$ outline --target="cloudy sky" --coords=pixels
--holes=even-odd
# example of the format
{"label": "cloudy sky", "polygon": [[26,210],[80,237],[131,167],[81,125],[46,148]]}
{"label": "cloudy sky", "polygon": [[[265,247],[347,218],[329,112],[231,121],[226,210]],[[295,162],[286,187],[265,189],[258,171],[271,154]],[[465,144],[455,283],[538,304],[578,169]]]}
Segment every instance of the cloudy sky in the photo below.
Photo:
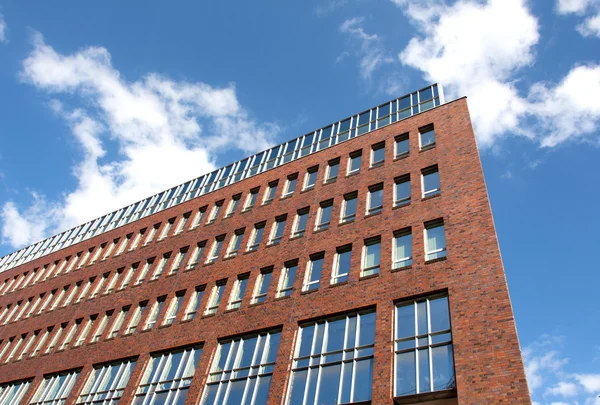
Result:
{"label": "cloudy sky", "polygon": [[433,82],[443,83],[448,99],[467,96],[478,139],[533,398],[539,404],[600,404],[600,313],[597,299],[600,282],[600,264],[591,256],[598,251],[600,147],[600,0],[420,0],[360,0],[232,2],[125,2],[39,2],[25,6],[21,1],[0,1],[0,256],[247,155]]}

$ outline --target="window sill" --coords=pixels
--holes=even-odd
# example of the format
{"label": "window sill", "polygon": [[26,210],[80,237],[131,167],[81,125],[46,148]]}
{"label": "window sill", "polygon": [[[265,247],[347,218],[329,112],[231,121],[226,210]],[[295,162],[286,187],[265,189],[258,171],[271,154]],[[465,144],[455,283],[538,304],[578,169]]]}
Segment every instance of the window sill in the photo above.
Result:
{"label": "window sill", "polygon": [[215,313],[205,314],[202,315],[201,318],[202,319],[214,317],[216,315],[216,311]]}
{"label": "window sill", "polygon": [[383,209],[377,212],[373,213],[372,213],[365,215],[365,219],[377,216],[377,215],[381,215],[383,213]]}
{"label": "window sill", "polygon": [[317,234],[328,231],[330,228],[328,227],[326,228],[324,228],[316,230],[313,231],[313,235],[316,234]]}
{"label": "window sill", "polygon": [[175,276],[179,273],[179,269],[175,269],[177,270],[173,271],[166,276],[165,278],[169,278]]}
{"label": "window sill", "polygon": [[162,329],[168,328],[172,326],[172,322],[171,324],[165,324],[158,326],[157,330],[158,328],[159,330]]}
{"label": "window sill", "polygon": [[380,274],[379,272],[374,274],[363,276],[362,275],[359,279],[359,281],[367,280],[369,279],[376,278],[380,276]]}
{"label": "window sill", "polygon": [[299,240],[297,239],[302,239],[304,237],[304,233],[303,235],[292,236],[289,240],[290,241]]}
{"label": "window sill", "polygon": [[425,261],[424,264],[430,264],[447,260],[447,256],[443,256],[445,257],[442,257]]}
{"label": "window sill", "polygon": [[267,206],[272,204],[273,203],[273,199],[263,202],[262,206]]}
{"label": "window sill", "polygon": [[346,177],[347,178],[355,176],[359,174],[360,174],[360,170],[359,170],[346,174],[345,178]]}
{"label": "window sill", "polygon": [[331,184],[336,183],[337,181],[337,177],[335,177],[335,178],[324,181],[323,185],[325,186]]}
{"label": "window sill", "polygon": [[253,207],[251,207],[249,208],[243,209],[241,212],[241,214],[245,214],[252,211]]}
{"label": "window sill", "polygon": [[436,147],[436,143],[432,143],[434,144],[431,144],[424,146],[420,148],[419,153],[427,151],[435,148]]}
{"label": "window sill", "polygon": [[409,201],[401,203],[400,203],[393,206],[392,208],[393,210],[397,209],[410,205],[411,202]]}
{"label": "window sill", "polygon": [[255,302],[250,304],[249,307],[256,307],[262,305],[266,304],[265,303],[265,301],[261,301],[263,302]]}
{"label": "window sill", "polygon": [[160,277],[158,277],[153,279],[152,279],[148,281],[148,284],[154,283],[158,281]]}
{"label": "window sill", "polygon": [[224,311],[223,313],[225,314],[235,312],[240,310],[239,306],[238,308],[230,308]]}
{"label": "window sill", "polygon": [[313,185],[312,187],[304,189],[300,191],[300,194],[306,193],[314,190],[315,187]]}
{"label": "window sill", "polygon": [[347,285],[349,283],[346,279],[346,281],[344,281],[332,284],[329,285],[328,288],[332,288],[340,286]]}
{"label": "window sill", "polygon": [[397,161],[402,160],[406,158],[411,154],[407,153],[404,153],[404,154],[396,156],[396,158],[395,156],[393,160],[394,162]]}
{"label": "window sill", "polygon": [[193,321],[193,319],[184,319],[180,321],[180,325],[181,324],[189,323]]}
{"label": "window sill", "polygon": [[375,169],[384,166],[385,162],[386,161],[381,161],[383,162],[380,162],[373,164],[369,167],[369,170]]}
{"label": "window sill", "polygon": [[427,196],[422,198],[421,201],[425,201],[440,197],[441,197],[441,193],[436,193],[438,194]]}
{"label": "window sill", "polygon": [[390,272],[392,273],[404,271],[412,269],[412,263],[411,265],[407,265],[402,267],[394,268],[392,268]]}
{"label": "window sill", "polygon": [[320,288],[314,288],[310,290],[301,291],[300,295],[306,295],[314,293],[320,290],[318,289]]}
{"label": "window sill", "polygon": [[281,242],[276,242],[278,243],[271,243],[266,245],[265,247],[266,249],[274,247],[279,246]]}
{"label": "window sill", "polygon": [[236,254],[226,256],[221,260],[225,261],[231,260],[237,257],[238,256],[237,252]]}
{"label": "window sill", "polygon": [[258,249],[257,247],[256,249],[247,251],[242,254],[244,255],[248,255],[254,253],[255,253],[259,250]]}
{"label": "window sill", "polygon": [[292,296],[294,290],[293,289],[291,293],[290,294],[290,295],[275,297],[275,301],[285,300],[286,299],[290,299]]}
{"label": "window sill", "polygon": [[285,200],[291,198],[293,196],[293,192],[292,194],[285,195],[280,198],[280,200]]}
{"label": "window sill", "polygon": [[187,272],[191,271],[195,269],[197,267],[198,263],[195,264],[187,268],[183,271],[184,273]]}
{"label": "window sill", "polygon": [[214,265],[216,263],[216,259],[215,261],[209,262],[202,265],[202,267],[208,267]]}
{"label": "window sill", "polygon": [[457,389],[452,389],[427,393],[410,395],[398,397],[393,397],[394,405],[415,404],[437,400],[457,397]]}

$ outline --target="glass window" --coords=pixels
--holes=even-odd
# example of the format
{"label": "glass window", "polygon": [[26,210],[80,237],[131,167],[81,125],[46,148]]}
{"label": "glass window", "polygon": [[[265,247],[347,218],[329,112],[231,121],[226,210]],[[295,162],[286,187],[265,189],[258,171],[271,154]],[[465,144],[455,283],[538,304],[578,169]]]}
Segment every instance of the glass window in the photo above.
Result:
{"label": "glass window", "polygon": [[310,261],[307,264],[307,268],[306,277],[303,290],[308,291],[318,289],[320,286],[320,282],[322,274],[324,258],[324,253],[319,253],[315,255],[311,255]]}
{"label": "glass window", "polygon": [[130,334],[134,333],[147,307],[147,302],[140,302],[128,326],[126,334]]}
{"label": "glass window", "polygon": [[117,405],[126,387],[134,367],[135,367],[135,360],[125,360],[102,366],[95,366],[76,403],[78,405]]}
{"label": "glass window", "polygon": [[[159,240],[161,240],[165,239],[168,235],[170,230],[173,225],[176,218],[171,218],[165,224],[161,233]],[[124,246],[127,242],[128,241],[124,240],[122,245],[124,248]],[[118,251],[117,254],[119,253]]]}
{"label": "glass window", "polygon": [[202,257],[206,244],[207,241],[203,241],[198,243],[191,255],[187,269],[191,269],[197,266],[200,261],[201,261]]}
{"label": "glass window", "polygon": [[348,175],[352,174],[357,173],[360,171],[361,162],[362,158],[362,151],[357,151],[352,153],[351,152],[350,157],[348,162],[348,166],[347,173]]}
{"label": "glass window", "polygon": [[171,252],[170,252],[163,254],[163,255],[155,269],[154,273],[152,276],[151,280],[155,280],[157,279],[163,274],[168,262],[171,255]]}
{"label": "glass window", "polygon": [[371,400],[375,330],[375,312],[371,310],[301,325],[293,362],[288,401],[289,405],[315,404],[341,404],[367,401]]}
{"label": "glass window", "polygon": [[223,200],[216,202],[212,209],[208,220],[207,223],[208,224],[214,223],[216,221],[221,210],[224,202]]}
{"label": "glass window", "polygon": [[278,181],[274,181],[269,183],[264,199],[263,204],[267,204],[272,202],[274,199],[276,195],[278,183]]}
{"label": "glass window", "polygon": [[293,261],[285,264],[283,269],[282,269],[278,293],[278,297],[290,296],[292,292],[295,279],[297,271],[297,261]]}
{"label": "glass window", "polygon": [[440,193],[440,183],[438,167],[439,166],[435,165],[428,168],[422,170],[422,183],[423,197],[428,197],[436,195]]}
{"label": "glass window", "polygon": [[208,259],[207,258],[207,263],[213,263],[217,260],[221,250],[225,238],[225,234],[220,236],[216,237]]}
{"label": "glass window", "polygon": [[31,384],[31,379],[26,381],[22,381],[0,384],[0,405],[8,405],[19,404]]}
{"label": "glass window", "polygon": [[161,405],[179,405],[184,403],[190,385],[200,356],[202,351],[201,347],[193,347],[160,354],[152,356],[152,357],[135,394],[134,405],[150,404]]}
{"label": "glass window", "polygon": [[148,318],[145,323],[144,330],[152,329],[156,323],[159,317],[165,302],[166,297],[162,296],[164,297],[159,297],[152,307],[149,314]]}
{"label": "glass window", "polygon": [[224,292],[226,283],[226,280],[216,282],[216,284],[213,289],[210,300],[207,307],[206,312],[207,315],[211,315],[216,313]]}
{"label": "glass window", "polygon": [[342,208],[341,221],[342,223],[354,221],[356,216],[357,200],[358,193],[357,191],[344,195],[344,200]]}
{"label": "glass window", "polygon": [[228,206],[227,211],[225,217],[229,217],[233,216],[239,204],[239,202],[241,198],[241,194],[236,194],[238,195],[233,196]]}
{"label": "glass window", "polygon": [[[135,237],[130,247],[129,246],[129,251],[133,251],[134,250],[138,247],[139,243],[141,240],[146,231],[146,227],[145,229],[140,230]],[[101,249],[99,249],[95,257],[93,258],[93,262],[95,262],[96,261]]]}
{"label": "glass window", "polygon": [[171,266],[171,269],[169,274],[175,274],[179,272],[185,261],[189,249],[189,245],[185,247],[181,248],[178,253],[177,253],[173,262]]}
{"label": "glass window", "polygon": [[385,142],[381,142],[372,146],[371,153],[371,167],[376,166],[384,163],[385,159]]}
{"label": "glass window", "polygon": [[257,250],[259,246],[263,236],[264,230],[266,223],[264,222],[260,222],[262,223],[255,224],[252,236],[251,237],[248,247],[248,251],[253,251]]}
{"label": "glass window", "polygon": [[320,206],[317,221],[315,228],[317,230],[321,230],[328,229],[330,225],[333,204],[333,200],[329,200],[324,202],[320,203]]}
{"label": "glass window", "polygon": [[109,311],[105,313],[105,314],[101,319],[92,337],[91,342],[98,342],[102,336],[108,324],[109,320],[113,313],[113,311]]}
{"label": "glass window", "polygon": [[307,207],[297,211],[296,219],[293,230],[292,237],[300,237],[304,235],[306,228],[308,217],[309,211],[309,207]]}
{"label": "glass window", "polygon": [[348,281],[349,277],[350,268],[352,252],[352,245],[345,245],[347,246],[338,247],[336,250],[336,254],[333,267],[332,277],[331,284],[335,284]]}
{"label": "glass window", "polygon": [[287,181],[286,188],[283,197],[288,197],[290,196],[294,193],[297,181],[298,173],[295,173],[295,174],[288,176]]}
{"label": "glass window", "polygon": [[429,148],[435,146],[436,141],[435,138],[434,129],[433,125],[429,125],[425,127],[419,128],[419,137],[420,145],[421,149]]}
{"label": "glass window", "polygon": [[253,303],[258,303],[265,302],[269,286],[271,281],[273,267],[269,267],[267,268],[261,269],[260,275],[257,279],[254,298],[253,299]]}
{"label": "glass window", "polygon": [[151,258],[147,260],[139,274],[138,278],[136,282],[136,286],[144,282],[148,273],[148,272],[153,265],[155,258]]}
{"label": "glass window", "polygon": [[406,133],[405,134],[399,135],[395,137],[395,158],[399,158],[404,157],[408,155],[410,150],[409,147],[409,135],[410,134]]}
{"label": "glass window", "polygon": [[366,276],[374,274],[379,273],[380,269],[380,237],[375,237],[377,238],[372,238],[365,241],[363,257],[363,276]]}
{"label": "glass window", "polygon": [[314,166],[316,167],[309,168],[307,171],[305,178],[304,186],[303,190],[313,189],[316,183],[318,172],[318,166]]}
{"label": "glass window", "polygon": [[407,175],[400,176],[394,179],[395,180],[394,189],[394,206],[396,207],[404,205],[409,204],[411,200],[410,183],[410,174],[405,174]]}
{"label": "glass window", "polygon": [[172,298],[167,312],[163,321],[163,325],[168,325],[173,324],[177,316],[177,314],[182,303],[185,295],[185,291],[181,291],[176,293],[175,297]]}
{"label": "glass window", "polygon": [[229,305],[229,309],[233,309],[240,308],[247,286],[249,278],[249,273],[245,273],[247,274],[240,275],[237,280],[232,291]]}
{"label": "glass window", "polygon": [[234,257],[237,255],[242,242],[245,230],[245,228],[243,228],[235,231],[232,237],[230,242],[229,247],[227,254],[227,257]]}
{"label": "glass window", "polygon": [[395,364],[394,397],[451,389],[455,387],[455,381],[453,359],[453,352],[448,301],[448,296],[439,296],[399,303],[396,307],[395,332]]}
{"label": "glass window", "polygon": [[411,228],[407,228],[394,232],[393,253],[393,263],[392,268],[396,269],[408,266],[412,264],[412,237]]}
{"label": "glass window", "polygon": [[367,215],[369,215],[381,212],[383,208],[383,183],[378,183],[380,184],[374,185],[369,187],[367,206]]}
{"label": "glass window", "polygon": [[246,201],[244,208],[244,211],[247,211],[253,208],[256,202],[257,197],[259,192],[259,188],[256,188],[251,190],[247,196]]}
{"label": "glass window", "polygon": [[[144,246],[145,246],[151,243],[159,228],[161,224],[159,223],[151,227],[146,238],[144,242]],[[104,258],[103,259],[107,258],[117,242],[116,239],[105,254]]]}
{"label": "glass window", "polygon": [[425,240],[426,260],[433,260],[439,258],[446,257],[446,243],[444,225],[443,220],[435,220],[437,221],[432,221],[425,224]]}
{"label": "glass window", "polygon": [[198,227],[202,220],[204,216],[207,209],[207,206],[204,206],[199,209],[195,216],[191,226],[190,225],[190,229],[194,229],[194,228]]}
{"label": "glass window", "polygon": [[183,232],[184,229],[188,221],[191,214],[191,212],[190,212],[183,214],[183,215],[178,223],[178,224],[174,233],[176,235],[182,232]]}
{"label": "glass window", "polygon": [[205,286],[199,286],[195,288],[195,289],[192,295],[188,304],[184,318],[184,320],[193,320],[197,313],[198,308],[204,293]]}
{"label": "glass window", "polygon": [[287,215],[282,215],[284,216],[277,217],[274,222],[272,227],[270,240],[268,244],[275,245],[280,243],[283,236],[286,223]]}
{"label": "glass window", "polygon": [[121,328],[126,317],[130,307],[128,306],[122,308],[122,309],[118,314],[111,328],[110,334],[109,334],[108,338],[113,338],[117,336]]}
{"label": "glass window", "polygon": [[208,405],[236,405],[240,404],[255,405],[266,405],[273,371],[280,341],[280,331],[272,331],[256,335],[252,335],[220,342],[208,379],[202,403]]}
{"label": "glass window", "polygon": [[328,162],[326,177],[325,182],[331,182],[336,180],[338,176],[340,159],[338,158]]}
{"label": "glass window", "polygon": [[35,395],[29,405],[62,405],[66,400],[79,374],[79,371],[71,371],[44,377]]}

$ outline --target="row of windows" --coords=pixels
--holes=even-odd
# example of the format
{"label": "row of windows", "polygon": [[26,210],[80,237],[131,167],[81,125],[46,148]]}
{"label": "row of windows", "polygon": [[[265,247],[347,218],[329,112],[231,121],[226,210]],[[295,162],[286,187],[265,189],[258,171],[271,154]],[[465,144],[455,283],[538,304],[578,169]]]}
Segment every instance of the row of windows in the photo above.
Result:
{"label": "row of windows", "polygon": [[[371,309],[299,324],[286,399],[286,405],[324,405],[371,401],[373,375],[376,320],[376,310]],[[448,297],[443,294],[397,303],[395,307],[394,336],[394,397],[450,390],[455,387],[453,352]],[[208,405],[266,404],[279,347],[281,330],[272,330],[261,333],[220,340],[200,403]],[[184,404],[203,346],[193,346],[152,355],[135,393],[134,405],[167,405]],[[126,386],[136,363],[136,358],[95,366],[77,399],[77,404],[93,404],[116,405]],[[30,404],[61,404],[67,399],[80,371],[73,371],[46,376],[38,388]],[[0,385],[0,405],[18,403],[30,385],[31,380]]]}
{"label": "row of windows", "polygon": [[[126,269],[122,268],[113,273],[108,272],[98,276],[93,276],[84,284],[83,280],[76,282],[73,286],[67,285],[60,290],[56,290],[12,304],[0,309],[0,321],[2,325],[49,311],[75,304],[117,291],[121,291],[131,285],[139,285],[148,279],[157,280],[169,269],[168,275],[176,274],[182,268],[187,270],[194,269],[202,259],[207,242],[206,240],[197,244],[191,251],[189,246],[180,248],[171,261],[172,252],[165,253],[157,262],[155,257],[146,260],[144,264],[137,263]],[[446,244],[443,220],[439,219],[424,223],[425,253],[426,261],[438,259],[446,256]],[[412,228],[405,228],[394,232],[393,247],[393,268],[401,268],[412,264]],[[378,273],[380,269],[381,236],[365,239],[362,254],[361,277]],[[352,245],[337,247],[331,279],[331,284],[346,281],[349,276]],[[324,253],[312,254],[304,290],[311,290],[319,287],[322,276]],[[282,238],[287,216],[279,216],[273,223],[269,239],[271,245],[279,243]],[[245,230],[241,228],[231,236],[225,257],[236,257],[240,249]],[[247,245],[247,251],[257,250],[260,245],[266,222],[255,225]],[[315,230],[326,229],[330,222],[332,205],[320,205]],[[207,264],[213,263],[219,258],[225,239],[225,234],[216,238],[205,260]],[[292,232],[292,237],[300,237],[305,233],[308,211],[299,210]],[[355,212],[349,213],[352,200],[344,200],[342,221],[351,221]],[[292,276],[284,283],[289,289],[293,284],[296,271],[294,266],[286,271]]]}
{"label": "row of windows", "polygon": [[443,102],[443,92],[441,86],[434,84],[398,99],[393,100],[351,117],[307,134],[217,170],[213,172],[167,190],[84,224],[0,258],[0,272],[17,266],[119,227],[226,186],[329,147],[439,105]]}

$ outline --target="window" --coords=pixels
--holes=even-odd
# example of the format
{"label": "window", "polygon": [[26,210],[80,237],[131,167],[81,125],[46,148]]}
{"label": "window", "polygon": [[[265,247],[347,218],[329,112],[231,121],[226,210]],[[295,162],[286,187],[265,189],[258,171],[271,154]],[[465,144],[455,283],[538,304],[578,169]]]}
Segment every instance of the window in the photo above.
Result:
{"label": "window", "polygon": [[395,158],[401,158],[409,155],[409,133],[404,133],[406,134],[402,134],[395,137]]}
{"label": "window", "polygon": [[50,334],[51,330],[50,328],[47,328],[41,335],[38,341],[35,346],[35,348],[32,352],[30,357],[35,357],[41,350],[46,341]]}
{"label": "window", "polygon": [[278,297],[290,296],[292,292],[294,283],[296,277],[298,261],[295,260],[290,262],[285,263],[283,268],[281,274],[278,291]]}
{"label": "window", "polygon": [[[30,349],[34,342],[37,338],[39,334],[39,330],[31,334],[30,334],[26,343],[17,359],[17,361],[27,357],[28,354]],[[0,404],[3,404],[2,399],[2,391],[0,388]]]}
{"label": "window", "polygon": [[211,224],[215,222],[217,219],[223,205],[224,201],[225,200],[221,200],[221,201],[216,202],[211,211],[207,224]]}
{"label": "window", "polygon": [[411,200],[410,183],[410,173],[402,176],[396,177],[394,180],[395,184],[394,185],[394,206],[397,207],[404,205],[409,204]]}
{"label": "window", "polygon": [[[9,363],[14,357],[16,353],[16,352],[23,342],[25,338],[25,335],[22,335],[17,338],[13,338],[13,342],[11,349],[8,354],[8,355],[4,361],[4,363]],[[48,351],[45,352],[48,353]]]}
{"label": "window", "polygon": [[381,142],[371,146],[371,159],[370,166],[373,167],[383,164],[385,160],[385,142]]}
{"label": "window", "polygon": [[395,269],[401,268],[412,265],[412,237],[411,228],[406,228],[395,232],[394,231],[393,251],[393,263],[392,268]]}
{"label": "window", "polygon": [[355,220],[356,214],[357,202],[358,192],[354,192],[350,193],[344,195],[344,199],[342,205],[342,210],[340,222],[343,223],[351,222]]}
{"label": "window", "polygon": [[27,380],[25,381],[21,381],[8,383],[4,384],[0,384],[0,405],[8,405],[19,404],[31,384],[31,380]]}
{"label": "window", "polygon": [[169,232],[172,227],[174,223],[176,218],[175,217],[170,219],[165,223],[165,224],[162,231],[160,236],[158,240],[163,240],[168,236]]}
{"label": "window", "polygon": [[126,306],[121,309],[113,323],[109,335],[106,339],[114,338],[117,336],[121,328],[126,317],[130,307]]}
{"label": "window", "polygon": [[140,230],[134,239],[129,249],[129,251],[133,251],[134,250],[138,247],[139,243],[141,240],[146,231],[146,228]]}
{"label": "window", "polygon": [[75,321],[71,327],[65,338],[59,347],[59,351],[65,350],[69,345],[74,337],[75,337],[80,326],[83,320],[83,318],[82,318],[75,320]]}
{"label": "window", "polygon": [[204,293],[205,286],[199,286],[194,289],[194,291],[187,306],[186,312],[183,320],[193,320],[197,313],[198,308]]}
{"label": "window", "polygon": [[370,215],[382,212],[383,206],[383,183],[378,183],[380,184],[373,185],[368,188],[367,215]]}
{"label": "window", "polygon": [[365,243],[363,251],[363,257],[362,276],[367,276],[379,273],[380,269],[380,250],[381,240],[379,236],[378,237],[372,238],[365,240]]}
{"label": "window", "polygon": [[175,320],[180,307],[183,301],[185,294],[185,290],[183,291],[176,292],[176,296],[172,298],[167,312],[163,321],[163,325],[172,325]]}
{"label": "window", "polygon": [[182,233],[188,221],[190,216],[191,216],[191,212],[186,212],[188,213],[184,213],[178,224],[174,233],[174,235],[176,235]]}
{"label": "window", "polygon": [[422,182],[423,198],[438,195],[440,192],[440,181],[439,177],[438,166],[434,164],[434,166],[429,167],[422,170]]}
{"label": "window", "polygon": [[75,347],[78,347],[82,345],[86,340],[90,330],[92,329],[96,319],[97,319],[97,314],[91,316],[90,317],[85,324],[85,325],[77,339],[75,343]]}
{"label": "window", "polygon": [[198,227],[202,220],[206,212],[207,208],[207,206],[203,206],[205,207],[201,207],[195,215],[194,219],[190,227],[190,229],[194,229],[194,228]]}
{"label": "window", "polygon": [[305,177],[303,190],[308,190],[314,188],[317,179],[318,173],[318,166],[315,166],[308,169],[306,174]]}
{"label": "window", "polygon": [[144,242],[144,246],[145,246],[151,243],[156,233],[160,227],[161,223],[157,223],[149,230],[148,235],[145,240]]}
{"label": "window", "polygon": [[44,377],[35,395],[29,405],[60,405],[64,404],[79,374],[79,371],[71,371]]}
{"label": "window", "polygon": [[115,254],[115,256],[120,256],[118,255],[122,254],[129,242],[133,235],[134,234],[129,234],[124,238],[123,238],[122,242],[121,242],[117,251]]}
{"label": "window", "polygon": [[307,268],[303,290],[304,291],[317,290],[320,286],[320,281],[322,274],[324,258],[324,254],[325,253],[321,252],[310,256],[310,260],[307,264]]}
{"label": "window", "polygon": [[157,319],[158,319],[164,305],[166,298],[165,296],[157,298],[157,299],[151,309],[147,320],[144,326],[144,330],[152,329],[156,323]]}
{"label": "window", "polygon": [[190,258],[189,263],[187,267],[187,269],[191,269],[197,266],[197,264],[201,261],[203,252],[205,248],[206,244],[207,241],[203,241],[198,243],[193,252]]}
{"label": "window", "polygon": [[216,262],[220,253],[225,237],[225,235],[221,235],[216,237],[212,247],[211,252],[208,259],[207,260],[207,264]]}
{"label": "window", "polygon": [[242,242],[245,230],[245,228],[241,228],[241,229],[236,230],[233,235],[230,242],[227,254],[227,257],[234,257],[237,255]]}
{"label": "window", "polygon": [[435,138],[434,129],[433,125],[429,125],[419,129],[419,138],[420,146],[421,150],[429,148],[434,147],[436,142]]}
{"label": "window", "polygon": [[[76,269],[81,269],[86,263],[88,259],[92,253],[94,249],[95,248],[91,248],[84,254],[82,258],[79,262],[76,267]],[[51,270],[50,273],[52,272]]]}
{"label": "window", "polygon": [[144,265],[141,270],[137,281],[136,280],[136,285],[142,284],[145,280],[149,270],[152,266],[154,262],[155,258],[149,258],[151,259],[147,259],[146,263]]}
{"label": "window", "polygon": [[257,197],[260,189],[258,186],[257,188],[251,189],[248,195],[247,194],[246,202],[244,207],[244,211],[247,211],[253,208],[256,202]]}
{"label": "window", "polygon": [[191,348],[181,349],[152,356],[149,364],[143,375],[140,385],[138,386],[133,404],[137,405],[148,404],[173,405],[184,403],[190,385],[200,356],[202,351],[201,347],[197,346]]}
{"label": "window", "polygon": [[255,224],[254,227],[253,231],[248,247],[247,251],[253,251],[257,250],[260,244],[263,235],[266,222],[260,222],[262,223]]}
{"label": "window", "polygon": [[301,209],[297,211],[294,227],[293,226],[292,238],[296,237],[300,237],[304,235],[306,228],[308,217],[309,211],[309,207]]}
{"label": "window", "polygon": [[425,223],[425,245],[426,261],[446,257],[446,243],[444,226],[443,219],[432,221]]}
{"label": "window", "polygon": [[362,158],[362,150],[360,150],[351,153],[349,158],[347,171],[347,175],[349,175],[357,173],[360,171],[361,162]]}
{"label": "window", "polygon": [[395,332],[395,368],[394,393],[395,397],[450,389],[455,387],[452,340],[448,302],[448,296],[434,296],[417,300],[399,303],[396,307]]}
{"label": "window", "polygon": [[108,323],[109,319],[112,315],[113,311],[109,311],[105,313],[105,314],[102,318],[91,340],[91,342],[98,342],[100,339]]}
{"label": "window", "polygon": [[229,305],[229,309],[233,309],[240,308],[247,286],[249,278],[249,273],[248,273],[238,276],[238,277],[232,291]]}
{"label": "window", "polygon": [[206,310],[205,315],[212,315],[216,313],[221,300],[223,295],[226,284],[226,280],[219,280],[213,288],[209,303]]}
{"label": "window", "polygon": [[328,229],[330,225],[333,205],[333,201],[332,199],[320,203],[320,206],[317,218],[317,222],[314,230],[321,230]]}
{"label": "window", "polygon": [[67,326],[67,323],[66,323],[59,325],[61,326],[54,328],[56,329],[54,335],[45,351],[46,354],[52,352],[58,344],[59,341]]}
{"label": "window", "polygon": [[164,254],[158,263],[154,272],[151,278],[151,280],[155,280],[157,279],[163,274],[168,262],[171,255],[171,252],[169,252]]}
{"label": "window", "polygon": [[305,324],[300,327],[292,368],[288,405],[314,404],[341,404],[366,401],[371,400],[375,328],[375,312],[372,310]]}
{"label": "window", "polygon": [[230,339],[219,342],[219,346],[208,379],[203,402],[204,405],[231,404],[266,405],[272,376],[280,340],[280,331],[272,331],[255,335],[251,335],[240,338]]}
{"label": "window", "polygon": [[133,276],[139,265],[139,263],[137,263],[131,266],[130,266],[126,273],[124,278],[118,290],[122,290],[128,287],[133,277]]}
{"label": "window", "polygon": [[348,281],[349,277],[351,261],[352,251],[352,245],[350,244],[340,247],[336,248],[336,254],[333,266],[332,277],[331,284],[335,284],[344,282]]}
{"label": "window", "polygon": [[264,197],[264,199],[263,204],[267,204],[271,203],[274,199],[277,191],[278,181],[273,181],[268,184],[268,187]]}
{"label": "window", "polygon": [[172,264],[171,269],[169,274],[177,274],[184,263],[186,257],[189,249],[189,245],[185,247],[181,248],[175,257],[175,259]]}
{"label": "window", "polygon": [[241,198],[241,194],[238,194],[233,196],[228,206],[227,211],[225,217],[226,218],[233,216],[239,204]]}
{"label": "window", "polygon": [[339,172],[339,168],[340,158],[337,158],[329,161],[327,167],[325,183],[333,182],[337,179]]}
{"label": "window", "polygon": [[119,268],[112,277],[109,283],[108,284],[106,289],[103,294],[106,295],[112,293],[116,284],[118,279],[123,272],[125,268]]}
{"label": "window", "polygon": [[286,197],[290,197],[294,193],[297,181],[298,176],[298,172],[294,174],[290,175],[287,179],[285,191],[282,198]]}
{"label": "window", "polygon": [[136,362],[133,360],[125,360],[101,366],[96,366],[92,372],[79,397],[76,403],[78,405],[117,405],[126,387]]}
{"label": "window", "polygon": [[275,222],[273,223],[269,243],[271,245],[275,245],[280,243],[284,233],[284,229],[286,224],[287,215],[283,215],[275,218]]}
{"label": "window", "polygon": [[261,269],[258,278],[257,278],[255,291],[252,303],[260,303],[265,302],[272,276],[273,266]]}
{"label": "window", "polygon": [[145,300],[144,302],[140,302],[133,315],[128,327],[127,328],[126,334],[130,334],[134,333],[147,307],[147,303]]}
{"label": "window", "polygon": [[82,290],[79,296],[76,301],[76,303],[78,303],[82,301],[86,298],[87,293],[90,289],[95,280],[95,277],[93,277],[89,279],[85,286]]}

